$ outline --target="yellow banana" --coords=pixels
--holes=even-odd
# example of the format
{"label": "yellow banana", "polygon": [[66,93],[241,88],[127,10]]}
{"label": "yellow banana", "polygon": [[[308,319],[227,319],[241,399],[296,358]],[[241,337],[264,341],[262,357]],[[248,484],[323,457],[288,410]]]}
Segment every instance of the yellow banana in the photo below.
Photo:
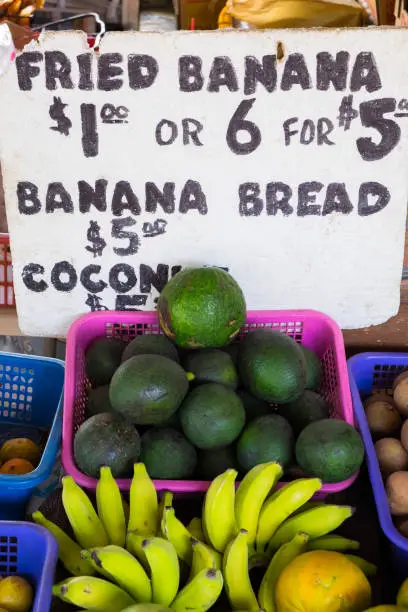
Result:
{"label": "yellow banana", "polygon": [[152,585],[152,600],[156,603],[168,607],[177,595],[180,579],[180,570],[178,556],[172,543],[162,538],[153,537],[144,540],[143,545],[143,549],[149,562]]}
{"label": "yellow banana", "polygon": [[94,572],[100,575],[109,580],[111,580],[111,576],[108,572],[103,569],[101,565],[96,563],[91,553],[92,549],[88,550],[84,549],[81,552],[81,558],[91,564],[92,568],[93,568]]}
{"label": "yellow banana", "polygon": [[152,591],[150,581],[140,562],[135,558],[126,550],[115,545],[109,545],[107,546],[90,549],[91,557],[97,567],[101,568],[115,583],[125,591],[134,599],[139,602],[150,602],[152,598]]}
{"label": "yellow banana", "polygon": [[75,482],[71,476],[64,476],[62,479],[62,501],[65,511],[74,533],[76,539],[82,548],[86,549],[97,546],[104,546],[108,544],[108,537],[104,527],[87,495]]}
{"label": "yellow banana", "polygon": [[325,505],[325,501],[309,501],[304,504],[294,512],[293,511],[292,515],[317,507],[320,507]]}
{"label": "yellow banana", "polygon": [[157,537],[164,537],[161,531],[161,525],[164,511],[165,507],[173,507],[173,501],[174,497],[172,492],[165,490],[162,492],[158,510],[158,526]]}
{"label": "yellow banana", "polygon": [[378,567],[362,558],[355,555],[348,554],[344,556],[346,556],[349,560],[360,568],[365,575],[370,577],[376,575]]}
{"label": "yellow banana", "polygon": [[354,509],[348,506],[326,505],[325,506],[313,508],[290,518],[281,525],[269,542],[268,549],[269,554],[276,550],[283,544],[291,540],[295,534],[300,532],[305,533],[312,539],[323,536],[336,529],[347,519],[352,516]]}
{"label": "yellow banana", "polygon": [[75,576],[81,576],[86,575],[90,576],[94,575],[95,571],[90,563],[82,559],[81,554],[81,547],[73,540],[61,529],[57,525],[46,519],[40,511],[36,511],[32,515],[34,522],[44,527],[56,538],[58,545],[58,555],[60,560],[68,572]]}
{"label": "yellow banana", "polygon": [[237,471],[233,469],[228,469],[213,480],[206,493],[203,508],[202,525],[206,540],[213,548],[222,553],[233,536],[235,529],[235,482],[237,475]]}
{"label": "yellow banana", "polygon": [[96,489],[96,498],[98,515],[101,520],[109,539],[109,543],[119,546],[124,547],[126,538],[126,526],[125,515],[121,493],[117,484],[112,475],[110,467],[104,466],[100,468],[100,477]]}
{"label": "yellow banana", "polygon": [[149,569],[149,564],[142,546],[143,543],[147,536],[142,535],[132,532],[128,532],[126,540],[126,549],[135,557],[140,561],[146,571],[150,570]]}
{"label": "yellow banana", "polygon": [[191,570],[189,580],[193,579],[198,574],[204,569],[211,569],[222,570],[222,559],[221,554],[202,542],[192,537],[191,543],[192,541],[193,552]]}
{"label": "yellow banana", "polygon": [[235,510],[236,524],[238,529],[246,529],[248,532],[248,545],[251,546],[255,541],[260,513],[263,503],[273,487],[283,474],[283,469],[278,463],[274,462],[255,465],[244,477],[237,490],[235,498]]}
{"label": "yellow banana", "polygon": [[127,593],[117,586],[106,580],[91,576],[84,576],[70,578],[54,585],[52,590],[54,595],[60,598],[64,602],[90,610],[98,611],[106,609],[110,612],[120,612],[125,608],[136,603]]}
{"label": "yellow banana", "polygon": [[277,529],[287,518],[306,503],[322,485],[322,480],[314,478],[308,478],[306,479],[298,479],[284,486],[267,499],[260,512],[256,540],[256,550],[262,553]]}
{"label": "yellow banana", "polygon": [[128,527],[128,531],[133,531],[142,535],[156,535],[158,528],[158,502],[156,489],[152,481],[148,475],[144,463],[136,463],[134,466],[134,474],[131,485],[130,492],[130,513]]}
{"label": "yellow banana", "polygon": [[307,534],[297,533],[292,540],[282,545],[274,555],[263,577],[258,594],[258,600],[261,607],[267,612],[275,612],[275,588],[279,577],[284,568],[300,554],[306,550],[308,539]]}
{"label": "yellow banana", "polygon": [[310,541],[308,544],[308,550],[329,550],[334,551],[341,552],[349,550],[355,550],[359,549],[360,545],[358,541],[346,538],[340,535],[336,534],[329,534]]}
{"label": "yellow banana", "polygon": [[181,521],[176,517],[174,508],[170,507],[166,507],[164,510],[161,526],[161,531],[164,537],[172,543],[177,553],[178,557],[191,566],[192,556],[192,550],[191,535]]}
{"label": "yellow banana", "polygon": [[188,531],[189,531],[192,537],[203,542],[205,541],[205,538],[202,527],[202,523],[201,518],[197,517],[194,517],[190,522],[187,527]]}
{"label": "yellow banana", "polygon": [[223,559],[223,572],[226,592],[232,608],[235,610],[246,610],[249,612],[258,612],[259,606],[249,578],[247,531],[242,529],[238,534],[228,545],[225,551]]}
{"label": "yellow banana", "polygon": [[210,609],[217,600],[221,593],[223,586],[223,579],[221,570],[209,569],[204,569],[191,580],[178,594],[171,606],[171,610],[178,612],[194,611],[201,612],[205,612]]}

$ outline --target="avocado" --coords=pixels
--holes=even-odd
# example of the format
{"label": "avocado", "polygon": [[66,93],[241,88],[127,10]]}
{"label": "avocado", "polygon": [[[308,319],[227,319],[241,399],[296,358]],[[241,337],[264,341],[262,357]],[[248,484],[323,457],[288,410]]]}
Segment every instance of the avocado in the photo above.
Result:
{"label": "avocado", "polygon": [[238,354],[240,346],[240,343],[236,341],[232,342],[232,343],[222,347],[219,349],[226,353],[230,356],[236,368],[238,367]]}
{"label": "avocado", "polygon": [[255,396],[268,402],[279,404],[287,403],[296,399],[302,394],[305,388],[306,376],[306,368],[303,353],[298,344],[291,338],[275,330],[264,328],[247,333],[242,342],[238,356],[238,367],[240,376],[245,388]]}
{"label": "avocado", "polygon": [[263,400],[257,398],[250,393],[244,389],[237,390],[237,392],[243,403],[245,409],[247,422],[259,417],[271,414],[274,410],[272,406],[268,403]]}
{"label": "avocado", "polygon": [[109,394],[109,385],[102,385],[104,386],[89,389],[88,396],[87,411],[90,416],[101,413],[113,412],[113,408],[110,401]]}
{"label": "avocado", "polygon": [[237,469],[236,453],[234,445],[229,445],[221,448],[205,450],[199,450],[198,457],[197,474],[200,479],[211,481],[217,476],[230,468]]}
{"label": "avocado", "polygon": [[310,424],[302,431],[297,441],[295,451],[297,463],[308,476],[318,477],[327,483],[336,483],[347,479],[354,475],[360,467],[364,458],[364,447],[360,435],[350,424],[338,419],[323,419]]}
{"label": "avocado", "polygon": [[293,402],[280,406],[279,414],[287,419],[292,426],[295,435],[299,435],[301,431],[311,423],[322,419],[326,419],[330,417],[330,406],[322,396],[313,391],[306,390],[302,396]]}
{"label": "avocado", "polygon": [[210,449],[225,446],[233,442],[239,435],[245,423],[245,411],[241,400],[233,390],[218,383],[206,383],[195,388],[188,394],[180,409],[180,417],[182,429],[186,437],[197,447],[203,449]]}
{"label": "avocado", "polygon": [[305,359],[306,367],[306,382],[305,389],[310,390],[317,391],[321,385],[323,374],[323,370],[322,365],[318,357],[315,352],[308,348],[302,345],[299,345],[303,353]]}
{"label": "avocado", "polygon": [[235,390],[238,385],[238,374],[231,357],[226,353],[217,349],[204,349],[190,352],[185,358],[183,364],[186,371],[194,375],[194,384],[198,384],[210,382],[214,382],[222,384]]}
{"label": "avocado", "polygon": [[294,438],[292,429],[288,421],[280,415],[274,414],[260,417],[250,422],[245,428],[237,443],[237,457],[239,466],[246,472],[253,468],[257,464],[275,461],[284,467],[290,464],[293,456]]}
{"label": "avocado", "polygon": [[155,425],[166,421],[177,411],[189,388],[188,378],[181,366],[174,361],[163,356],[150,354],[132,357],[122,363],[115,373],[112,379],[109,392],[111,403],[115,411],[119,413],[133,423],[140,425]]}
{"label": "avocado", "polygon": [[92,342],[85,352],[85,367],[86,373],[91,384],[94,387],[102,386],[110,383],[112,376],[120,364],[123,351],[125,346],[123,342],[116,338],[98,338]]}
{"label": "avocado", "polygon": [[122,355],[122,363],[131,357],[144,354],[154,354],[163,356],[173,360],[179,363],[179,357],[177,349],[167,337],[160,334],[146,334],[135,337],[130,343],[126,345]]}
{"label": "avocado", "polygon": [[100,466],[110,466],[114,478],[125,478],[131,476],[134,462],[138,461],[140,453],[140,437],[134,426],[126,422],[117,415],[110,413],[102,413],[93,416],[86,420],[79,428],[74,437],[74,455],[77,466],[86,475],[95,478],[99,478]]}
{"label": "avocado", "polygon": [[197,454],[196,450],[190,442],[178,431],[168,428],[152,428],[143,435],[141,441],[141,454],[140,459],[145,465],[149,476],[154,479],[182,479],[189,478],[193,473],[196,467],[197,461]]}
{"label": "avocado", "polygon": [[166,335],[180,347],[193,349],[200,348],[216,348],[229,344],[238,333],[246,318],[246,307],[245,300],[242,290],[232,276],[223,270],[213,267],[201,268],[187,268],[177,273],[164,287],[159,297],[157,307],[160,326]]}

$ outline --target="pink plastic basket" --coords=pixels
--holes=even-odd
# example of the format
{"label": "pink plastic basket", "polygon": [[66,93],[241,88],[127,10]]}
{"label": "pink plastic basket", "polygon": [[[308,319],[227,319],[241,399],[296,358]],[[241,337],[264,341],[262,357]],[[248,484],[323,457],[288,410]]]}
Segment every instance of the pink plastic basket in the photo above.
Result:
{"label": "pink plastic basket", "polygon": [[[73,455],[73,436],[84,420],[85,414],[87,380],[84,365],[85,350],[92,341],[99,337],[118,337],[130,342],[136,335],[161,333],[156,312],[124,312],[104,311],[81,316],[70,328],[67,339],[62,447],[62,460],[64,469],[82,486],[92,490],[96,488],[97,481],[83,474],[76,466]],[[335,322],[324,314],[314,311],[254,311],[247,313],[246,325],[241,329],[241,336],[254,328],[266,327],[278,330],[315,351],[323,364],[324,374],[321,392],[333,407],[333,417],[340,418],[353,425],[354,420],[342,332]],[[167,489],[177,493],[204,493],[207,489],[210,482],[182,480],[172,481],[158,479],[155,483],[157,490]],[[353,483],[357,475],[349,479],[335,484],[324,484],[317,497],[322,497],[345,489]],[[118,479],[118,486],[126,492],[130,487],[130,479]]]}

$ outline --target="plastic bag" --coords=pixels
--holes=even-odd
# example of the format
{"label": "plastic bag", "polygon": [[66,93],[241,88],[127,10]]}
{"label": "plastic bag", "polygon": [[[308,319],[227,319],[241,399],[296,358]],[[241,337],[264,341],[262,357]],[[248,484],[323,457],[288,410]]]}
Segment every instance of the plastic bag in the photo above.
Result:
{"label": "plastic bag", "polygon": [[324,27],[356,27],[365,25],[367,21],[367,16],[362,7],[353,0],[346,0],[339,2],[329,0],[228,0],[227,5],[228,11],[233,18],[248,23],[257,28],[301,28]]}

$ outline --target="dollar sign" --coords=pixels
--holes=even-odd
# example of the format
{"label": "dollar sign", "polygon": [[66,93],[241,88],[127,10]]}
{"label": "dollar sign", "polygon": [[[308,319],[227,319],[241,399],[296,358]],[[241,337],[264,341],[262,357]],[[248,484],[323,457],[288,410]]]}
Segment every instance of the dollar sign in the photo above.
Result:
{"label": "dollar sign", "polygon": [[50,107],[49,112],[50,118],[56,121],[57,125],[50,128],[50,129],[58,132],[63,135],[68,136],[72,123],[70,119],[66,116],[64,110],[68,105],[62,102],[61,98],[54,96],[54,102]]}
{"label": "dollar sign", "polygon": [[90,225],[87,232],[87,237],[88,241],[92,243],[92,246],[85,246],[86,250],[93,253],[94,257],[101,256],[106,245],[105,241],[100,235],[100,227],[96,221],[90,221]]}
{"label": "dollar sign", "polygon": [[353,95],[349,95],[343,97],[342,101],[339,107],[338,123],[339,127],[343,127],[345,131],[349,130],[352,121],[358,117],[358,111],[353,108]]}

